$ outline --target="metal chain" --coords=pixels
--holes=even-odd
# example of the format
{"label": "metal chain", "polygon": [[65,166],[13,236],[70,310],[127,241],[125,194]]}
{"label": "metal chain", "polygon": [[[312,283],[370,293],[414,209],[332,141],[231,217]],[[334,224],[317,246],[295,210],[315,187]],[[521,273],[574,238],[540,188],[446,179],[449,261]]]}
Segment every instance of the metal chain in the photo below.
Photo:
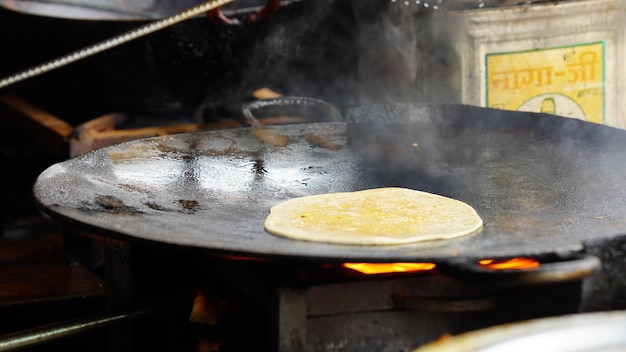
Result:
{"label": "metal chain", "polygon": [[121,34],[76,51],[9,76],[0,80],[0,89],[10,85],[55,69],[85,58],[130,41],[173,25],[229,3],[235,0],[212,0],[205,3],[200,4],[169,17],[145,25],[138,28]]}

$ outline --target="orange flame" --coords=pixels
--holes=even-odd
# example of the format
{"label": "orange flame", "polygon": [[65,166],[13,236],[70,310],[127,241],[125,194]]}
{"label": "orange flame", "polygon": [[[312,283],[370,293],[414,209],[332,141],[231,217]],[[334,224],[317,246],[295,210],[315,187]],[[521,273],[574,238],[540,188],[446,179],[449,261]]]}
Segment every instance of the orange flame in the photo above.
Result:
{"label": "orange flame", "polygon": [[[404,272],[427,271],[432,270],[437,266],[433,263],[425,262],[399,262],[397,263],[343,263],[342,266],[365,274],[378,274]],[[488,259],[479,260],[478,264],[483,267],[493,270],[520,270],[536,268],[540,266],[540,262],[531,258],[518,257],[516,258],[502,260]]]}
{"label": "orange flame", "polygon": [[486,259],[477,261],[479,265],[489,269],[496,270],[518,269],[519,270],[530,269],[535,268],[540,266],[540,262],[534,259],[530,258],[518,257],[520,258],[515,258],[503,260]]}
{"label": "orange flame", "polygon": [[409,263],[344,263],[342,266],[366,274],[377,274],[397,272],[405,272],[424,271],[431,270],[435,268],[435,264],[425,262],[413,263],[407,262]]}

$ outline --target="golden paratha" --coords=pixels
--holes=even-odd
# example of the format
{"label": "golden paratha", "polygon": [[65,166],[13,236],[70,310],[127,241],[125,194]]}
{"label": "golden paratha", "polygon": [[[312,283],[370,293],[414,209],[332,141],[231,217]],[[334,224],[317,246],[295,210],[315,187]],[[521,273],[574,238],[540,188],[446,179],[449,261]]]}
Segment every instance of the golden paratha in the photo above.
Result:
{"label": "golden paratha", "polygon": [[482,227],[483,221],[471,206],[458,200],[430,193],[403,188],[387,187],[367,190],[314,195],[287,200],[272,207],[264,223],[265,230],[275,235],[297,240],[356,245],[392,245],[434,240],[455,238],[471,234]]}

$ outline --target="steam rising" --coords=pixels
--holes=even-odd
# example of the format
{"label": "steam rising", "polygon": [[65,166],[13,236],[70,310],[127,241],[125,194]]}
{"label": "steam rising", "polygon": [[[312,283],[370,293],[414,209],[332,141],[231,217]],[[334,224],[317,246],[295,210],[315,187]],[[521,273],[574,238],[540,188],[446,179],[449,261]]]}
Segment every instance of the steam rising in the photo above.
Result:
{"label": "steam rising", "polygon": [[[421,86],[419,69],[430,55],[442,49],[447,50],[445,40],[449,37],[442,33],[434,33],[424,24],[432,13],[453,10],[478,9],[495,6],[505,6],[519,2],[507,0],[391,0],[375,1],[326,0],[284,1],[280,11],[271,18],[247,24],[245,29],[254,38],[250,46],[238,48],[241,60],[236,63],[241,72],[230,79],[238,81],[239,87],[221,92],[224,97],[236,98],[260,88],[267,87],[284,95],[313,97],[328,101],[343,109],[372,103],[437,102],[454,102],[445,90],[441,93],[432,87],[425,88]],[[442,86],[451,86],[454,82],[446,83],[446,79],[453,79],[455,67],[450,67],[448,62],[435,62],[426,69],[442,70]],[[209,94],[207,101],[216,101],[214,91]]]}

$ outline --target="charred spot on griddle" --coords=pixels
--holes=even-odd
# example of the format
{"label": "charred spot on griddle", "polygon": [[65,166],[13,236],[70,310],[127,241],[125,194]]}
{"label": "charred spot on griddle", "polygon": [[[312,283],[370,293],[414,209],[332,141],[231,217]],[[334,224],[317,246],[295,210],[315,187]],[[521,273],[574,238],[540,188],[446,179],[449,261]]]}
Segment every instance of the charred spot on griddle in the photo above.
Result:
{"label": "charred spot on griddle", "polygon": [[127,184],[121,183],[123,184],[118,184],[117,187],[123,190],[134,192],[149,193],[150,191],[146,189],[140,187],[136,185]]}
{"label": "charred spot on griddle", "polygon": [[195,213],[197,210],[199,206],[199,202],[194,200],[188,200],[180,199],[182,200],[178,200],[178,203],[186,210],[190,213]]}
{"label": "charred spot on griddle", "polygon": [[111,209],[122,208],[125,206],[123,202],[123,201],[118,198],[111,196],[101,196],[103,195],[96,197],[96,204],[97,204],[106,209]]}
{"label": "charred spot on griddle", "polygon": [[183,173],[183,174],[185,181],[190,182],[198,182],[198,178],[197,171],[191,169],[189,170],[185,170]]}
{"label": "charred spot on griddle", "polygon": [[158,204],[151,202],[145,202],[144,205],[154,210],[163,211],[168,211],[170,210]]}
{"label": "charred spot on griddle", "polygon": [[167,145],[162,142],[158,142],[157,144],[156,142],[156,149],[158,150],[165,155],[169,155],[179,153],[181,150],[177,148]]}
{"label": "charred spot on griddle", "polygon": [[300,169],[302,170],[302,171],[309,174],[314,174],[319,175],[326,174],[328,173],[326,169],[320,166],[307,166]]}
{"label": "charred spot on griddle", "polygon": [[196,157],[193,155],[189,154],[185,154],[182,156],[182,160],[185,162],[192,162],[196,160]]}
{"label": "charred spot on griddle", "polygon": [[267,173],[267,171],[265,167],[265,164],[263,159],[254,159],[252,169],[255,174],[259,175],[263,175]]}
{"label": "charred spot on griddle", "polygon": [[97,205],[112,213],[120,214],[124,214],[141,213],[136,208],[125,205],[122,200],[113,196],[107,195],[100,195],[96,197],[95,202]]}
{"label": "charred spot on griddle", "polygon": [[201,144],[201,142],[199,138],[194,138],[190,140],[188,149],[191,150],[197,150],[199,145]]}

